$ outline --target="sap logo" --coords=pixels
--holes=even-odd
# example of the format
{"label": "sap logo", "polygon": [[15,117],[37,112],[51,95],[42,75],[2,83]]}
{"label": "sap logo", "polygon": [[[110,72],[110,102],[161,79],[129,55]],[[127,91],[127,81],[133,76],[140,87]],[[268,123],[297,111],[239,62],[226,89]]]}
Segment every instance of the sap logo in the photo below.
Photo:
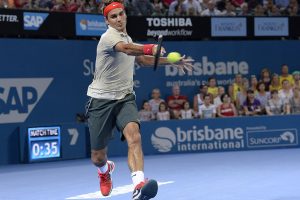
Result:
{"label": "sap logo", "polygon": [[16,78],[12,79],[8,78],[9,79],[0,79],[0,124],[5,123],[15,123],[24,122],[30,114],[49,86],[53,79],[54,78]]}
{"label": "sap logo", "polygon": [[48,14],[49,13],[38,13],[24,12],[23,19],[24,17],[24,29],[27,30],[38,30],[39,28],[43,23],[46,18],[47,18]]}

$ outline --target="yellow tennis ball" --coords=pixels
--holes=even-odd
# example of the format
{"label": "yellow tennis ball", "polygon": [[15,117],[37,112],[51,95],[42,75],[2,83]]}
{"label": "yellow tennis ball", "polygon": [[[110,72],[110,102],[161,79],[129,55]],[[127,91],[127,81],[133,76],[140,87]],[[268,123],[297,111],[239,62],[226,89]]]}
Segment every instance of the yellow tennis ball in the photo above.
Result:
{"label": "yellow tennis ball", "polygon": [[178,62],[181,58],[181,57],[180,53],[176,52],[170,52],[167,56],[167,60],[171,63],[173,63]]}

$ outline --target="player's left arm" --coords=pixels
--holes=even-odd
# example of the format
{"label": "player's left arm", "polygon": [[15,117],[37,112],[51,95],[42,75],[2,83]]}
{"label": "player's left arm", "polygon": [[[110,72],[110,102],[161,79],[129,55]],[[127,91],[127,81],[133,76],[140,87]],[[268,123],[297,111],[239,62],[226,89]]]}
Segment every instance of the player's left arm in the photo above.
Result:
{"label": "player's left arm", "polygon": [[[155,58],[154,56],[142,55],[141,56],[137,56],[136,58],[136,62],[137,62],[142,65],[144,66],[148,66],[152,67],[154,63]],[[169,63],[166,57],[160,57],[159,60],[158,64],[161,65],[171,64],[170,63],[170,61]]]}

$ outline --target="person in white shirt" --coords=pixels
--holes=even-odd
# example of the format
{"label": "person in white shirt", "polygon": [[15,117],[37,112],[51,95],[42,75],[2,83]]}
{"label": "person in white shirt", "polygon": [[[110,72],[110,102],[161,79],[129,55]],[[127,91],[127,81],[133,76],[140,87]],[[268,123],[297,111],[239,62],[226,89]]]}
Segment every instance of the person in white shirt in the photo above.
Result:
{"label": "person in white shirt", "polygon": [[160,103],[165,101],[159,97],[161,97],[161,95],[160,90],[157,88],[156,88],[152,90],[152,98],[148,101],[152,111],[155,116],[157,112],[158,112]]}
{"label": "person in white shirt", "polygon": [[216,116],[216,107],[212,104],[211,103],[211,95],[207,94],[204,97],[204,104],[200,106],[199,113],[200,118],[206,119],[209,118],[215,118]]}
{"label": "person in white shirt", "polygon": [[289,82],[290,81],[286,79],[282,81],[282,88],[283,89],[279,90],[279,98],[285,103],[283,104],[288,104],[292,98],[293,96],[293,91],[291,86]]}
{"label": "person in white shirt", "polygon": [[193,119],[194,117],[194,113],[193,109],[190,108],[190,105],[188,101],[184,103],[183,107],[184,108],[180,110],[180,118],[183,119]]}
{"label": "person in white shirt", "polygon": [[201,16],[218,16],[222,15],[221,11],[220,11],[215,7],[215,3],[214,0],[210,0],[207,5],[209,7],[203,11],[202,10]]}

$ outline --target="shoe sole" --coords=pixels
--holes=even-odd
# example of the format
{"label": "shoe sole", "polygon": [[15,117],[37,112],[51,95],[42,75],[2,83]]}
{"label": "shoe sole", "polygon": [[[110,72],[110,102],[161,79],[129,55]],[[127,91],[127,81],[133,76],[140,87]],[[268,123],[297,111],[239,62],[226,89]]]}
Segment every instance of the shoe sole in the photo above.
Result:
{"label": "shoe sole", "polygon": [[141,191],[141,195],[139,199],[142,200],[147,200],[152,198],[156,196],[158,191],[158,186],[157,181],[153,180],[149,180],[142,188]]}

